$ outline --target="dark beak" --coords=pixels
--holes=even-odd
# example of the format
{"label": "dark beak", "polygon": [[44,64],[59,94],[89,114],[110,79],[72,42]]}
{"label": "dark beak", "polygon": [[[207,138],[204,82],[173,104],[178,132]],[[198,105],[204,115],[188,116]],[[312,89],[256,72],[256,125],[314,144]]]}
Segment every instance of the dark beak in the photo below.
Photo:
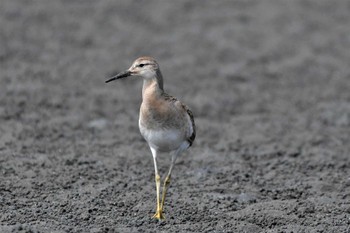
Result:
{"label": "dark beak", "polygon": [[104,82],[106,83],[119,79],[127,77],[132,75],[132,73],[128,70],[123,72],[122,72],[114,76],[108,80]]}

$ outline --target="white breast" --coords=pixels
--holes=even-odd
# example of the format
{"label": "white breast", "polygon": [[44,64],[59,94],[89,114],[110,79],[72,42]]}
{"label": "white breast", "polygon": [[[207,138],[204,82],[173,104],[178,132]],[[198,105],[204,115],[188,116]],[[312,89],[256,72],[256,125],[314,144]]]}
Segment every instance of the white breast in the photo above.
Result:
{"label": "white breast", "polygon": [[147,129],[141,126],[140,127],[140,131],[142,135],[151,147],[161,152],[166,152],[175,150],[179,148],[184,141],[184,133],[179,130],[171,129],[157,130],[153,130]]}

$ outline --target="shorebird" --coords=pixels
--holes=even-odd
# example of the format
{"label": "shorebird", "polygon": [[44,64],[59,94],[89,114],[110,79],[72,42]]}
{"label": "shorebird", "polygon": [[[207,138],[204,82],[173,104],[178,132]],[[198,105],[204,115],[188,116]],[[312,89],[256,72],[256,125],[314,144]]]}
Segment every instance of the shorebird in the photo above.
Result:
{"label": "shorebird", "polygon": [[[107,80],[106,83],[119,79],[131,76],[137,76],[143,78],[142,99],[142,103],[140,108],[139,121],[139,127],[141,134],[149,145],[153,157],[155,172],[156,190],[157,194],[156,198],[157,202],[156,208],[156,212],[153,217],[160,220],[165,219],[163,213],[166,194],[170,183],[171,174],[177,158],[180,154],[191,146],[195,138],[196,134],[194,118],[192,113],[188,107],[174,97],[164,92],[163,83],[163,78],[158,64],[154,58],[148,57],[140,57],[134,61],[130,68],[122,72]],[[172,152],[170,168],[164,181],[163,188],[162,198],[160,201],[160,187],[161,179],[158,171],[157,162],[157,157],[160,152]]]}

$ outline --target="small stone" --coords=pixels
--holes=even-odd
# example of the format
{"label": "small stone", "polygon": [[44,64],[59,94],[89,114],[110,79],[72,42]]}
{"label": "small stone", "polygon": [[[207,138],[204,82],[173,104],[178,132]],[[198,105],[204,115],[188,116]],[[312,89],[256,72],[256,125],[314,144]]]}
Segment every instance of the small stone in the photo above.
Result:
{"label": "small stone", "polygon": [[243,203],[252,203],[256,201],[256,197],[254,195],[247,193],[242,193],[238,195],[236,200],[238,201],[236,202]]}
{"label": "small stone", "polygon": [[89,122],[88,125],[89,128],[98,129],[104,129],[107,125],[107,120],[103,118],[99,119],[96,119]]}

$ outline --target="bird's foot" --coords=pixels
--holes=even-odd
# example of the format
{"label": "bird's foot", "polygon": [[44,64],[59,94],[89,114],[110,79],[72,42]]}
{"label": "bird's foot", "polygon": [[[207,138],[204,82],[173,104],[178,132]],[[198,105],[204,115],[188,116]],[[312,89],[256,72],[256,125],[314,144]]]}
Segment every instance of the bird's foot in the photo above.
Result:
{"label": "bird's foot", "polygon": [[165,220],[165,218],[162,212],[163,211],[159,211],[159,209],[154,215],[152,218],[160,220]]}

